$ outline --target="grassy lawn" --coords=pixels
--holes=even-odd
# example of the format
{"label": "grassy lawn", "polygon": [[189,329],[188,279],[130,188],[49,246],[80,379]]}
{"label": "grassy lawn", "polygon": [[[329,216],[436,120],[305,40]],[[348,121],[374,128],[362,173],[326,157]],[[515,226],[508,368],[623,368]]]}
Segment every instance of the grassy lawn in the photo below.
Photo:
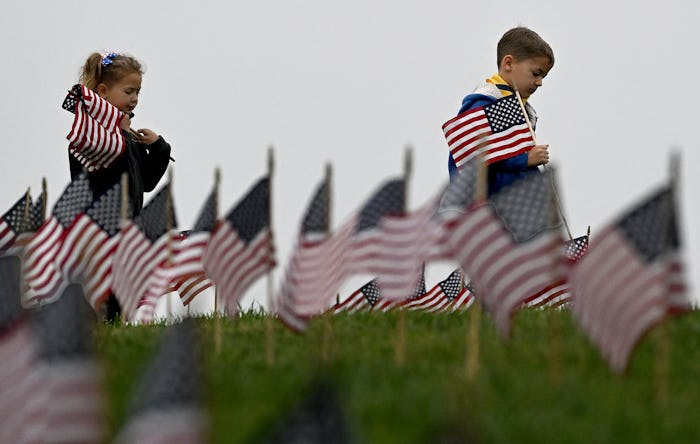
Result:
{"label": "grassy lawn", "polygon": [[[695,312],[672,319],[641,342],[625,375],[614,375],[575,325],[567,312],[526,311],[516,315],[511,340],[501,340],[489,318],[483,315],[479,332],[479,368],[474,379],[466,376],[470,314],[372,313],[318,318],[304,335],[292,333],[277,321],[256,313],[247,313],[236,319],[199,318],[202,340],[204,401],[211,418],[212,442],[258,442],[265,439],[306,395],[321,385],[333,393],[354,442],[387,443],[471,442],[520,443],[617,443],[700,442],[700,431],[695,416],[700,409],[700,391],[696,380],[700,372],[700,314]],[[110,434],[122,425],[138,378],[166,327],[161,325],[137,327],[99,325],[97,332],[97,351],[105,367],[108,392]],[[669,359],[661,359],[665,345]]]}

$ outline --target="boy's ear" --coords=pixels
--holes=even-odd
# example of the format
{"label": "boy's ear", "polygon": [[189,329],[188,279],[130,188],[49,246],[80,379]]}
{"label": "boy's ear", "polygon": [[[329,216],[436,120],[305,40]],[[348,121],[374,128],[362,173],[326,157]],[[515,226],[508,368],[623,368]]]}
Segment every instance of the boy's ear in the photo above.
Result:
{"label": "boy's ear", "polygon": [[95,90],[100,97],[104,99],[108,90],[108,86],[103,83],[99,83],[96,88],[96,90]]}
{"label": "boy's ear", "polygon": [[514,61],[515,60],[513,56],[509,54],[507,54],[502,58],[501,63],[501,69],[505,70],[506,72],[510,72],[512,68],[512,65]]}

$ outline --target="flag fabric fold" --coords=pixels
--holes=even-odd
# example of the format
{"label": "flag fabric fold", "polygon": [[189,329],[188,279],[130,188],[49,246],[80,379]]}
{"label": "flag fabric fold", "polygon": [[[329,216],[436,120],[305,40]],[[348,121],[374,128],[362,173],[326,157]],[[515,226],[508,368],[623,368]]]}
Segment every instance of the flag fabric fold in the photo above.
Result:
{"label": "flag fabric fold", "polygon": [[377,275],[378,283],[381,287],[384,298],[391,300],[404,300],[416,286],[423,275],[424,266],[427,260],[444,259],[444,255],[435,255],[444,236],[443,227],[436,215],[443,192],[442,189],[437,195],[431,198],[417,210],[403,214],[395,215],[388,215],[384,217],[380,224],[381,235],[378,240],[379,255],[372,266],[373,272]]}
{"label": "flag fabric fold", "polygon": [[[383,235],[382,222],[386,216],[404,215],[405,180],[401,178],[385,181],[357,212],[350,217],[340,228],[330,235],[327,225],[323,227],[302,225],[297,243],[276,300],[276,308],[284,324],[297,331],[303,331],[311,318],[326,311],[330,307],[338,289],[347,276],[366,273],[375,275],[381,264],[382,247],[381,240]],[[322,197],[326,185],[321,184],[307,210],[304,220],[315,220],[313,213],[327,211],[329,197]]]}
{"label": "flag fabric fold", "polygon": [[413,292],[400,299],[392,299],[384,297],[382,290],[377,278],[371,280],[354,292],[341,302],[336,303],[330,310],[335,314],[343,312],[352,313],[363,311],[374,311],[387,312],[394,309],[402,308],[405,303],[418,299],[426,293],[425,278],[422,272],[414,288]]}
{"label": "flag fabric fold", "polygon": [[32,323],[21,307],[22,289],[20,275],[21,263],[18,257],[10,255],[0,257],[0,379],[2,386],[0,393],[0,443],[16,443],[39,442],[38,433],[34,416],[41,380],[36,370],[38,353],[36,337]]}
{"label": "flag fabric fold", "polygon": [[87,303],[80,284],[69,284],[55,302],[42,306],[37,316],[38,357],[36,369],[41,383],[34,400],[36,407],[31,414],[36,433],[40,438],[37,442],[98,443],[103,442],[106,429],[103,393],[103,372],[93,353],[92,341],[95,317]]}
{"label": "flag fabric fold", "polygon": [[74,219],[72,223],[63,233],[59,242],[60,246],[56,256],[56,264],[66,282],[77,282],[83,284],[83,290],[90,304],[96,312],[100,313],[100,308],[111,292],[112,282],[112,269],[113,257],[119,241],[122,191],[120,183],[116,183],[108,189]]}
{"label": "flag fabric fold", "polygon": [[119,242],[113,257],[112,270],[112,289],[122,309],[122,315],[128,322],[148,322],[152,320],[157,301],[166,292],[170,285],[167,274],[163,270],[172,254],[172,247],[181,235],[172,228],[177,225],[171,194],[171,184],[167,182],[148,203],[137,218],[125,222],[119,233]]}
{"label": "flag fabric fold", "polygon": [[[571,300],[570,284],[566,281],[553,286],[546,291],[541,293],[534,297],[528,299],[525,304],[528,307],[534,308],[545,307],[561,307],[569,304]],[[565,265],[572,266],[584,256],[587,250],[589,237],[586,235],[565,241],[564,250]]]}
{"label": "flag fabric fold", "polygon": [[506,159],[529,151],[534,147],[535,143],[518,99],[517,95],[510,95],[494,101],[494,103],[468,110],[445,122],[442,127],[451,155],[458,169],[462,168],[466,163],[478,157],[483,148],[483,159],[487,164]]}
{"label": "flag fabric fold", "polygon": [[224,219],[217,222],[203,255],[202,261],[205,274],[215,283],[217,294],[217,305],[227,313],[233,314],[237,309],[238,303],[247,289],[261,276],[271,270],[275,266],[272,236],[270,229],[270,180],[267,176],[258,180],[248,192],[229,212]]}
{"label": "flag fabric fold", "polygon": [[28,213],[31,209],[31,197],[27,192],[0,217],[0,251],[5,252],[12,248],[20,234],[30,230],[28,229],[29,221],[29,217]]}
{"label": "flag fabric fold", "polygon": [[118,433],[115,442],[119,444],[138,443],[160,444],[177,443],[189,443],[194,444],[207,442],[208,424],[207,415],[202,405],[202,372],[200,366],[200,353],[199,342],[196,320],[186,318],[183,322],[171,325],[163,334],[158,349],[141,377],[130,407],[127,420]]}
{"label": "flag fabric fold", "polygon": [[[554,206],[550,170],[520,180],[505,188],[484,203],[476,199],[475,186],[475,174],[470,186],[456,187],[448,191],[443,210],[450,229],[446,241],[453,256],[471,280],[477,290],[476,295],[494,319],[501,335],[507,337],[510,332],[510,319],[527,301],[538,297],[565,283],[565,279],[561,225]],[[458,179],[470,183],[469,175]]]}
{"label": "flag fabric fold", "polygon": [[170,275],[170,281],[173,283],[170,290],[178,293],[184,306],[188,305],[200,293],[214,285],[212,281],[208,278],[204,269],[203,260],[204,253],[216,224],[218,208],[218,192],[215,186],[206,199],[192,230],[181,232],[175,247],[175,251],[167,270]]}
{"label": "flag fabric fold", "polygon": [[407,310],[419,310],[429,312],[456,312],[468,309],[474,301],[474,296],[469,287],[465,285],[463,275],[459,269],[456,269],[445,279],[441,281],[428,291],[415,298],[406,301],[401,307]]}
{"label": "flag fabric fold", "polygon": [[60,270],[56,264],[56,258],[61,246],[64,232],[78,215],[93,203],[93,195],[86,175],[81,175],[69,183],[53,207],[51,215],[36,231],[28,241],[22,252],[23,270],[24,280],[34,296],[30,302],[45,301],[50,301],[59,296],[66,283],[62,278]]}
{"label": "flag fabric fold", "polygon": [[69,150],[89,173],[109,167],[115,160],[123,154],[126,146],[126,140],[121,131],[120,124],[124,114],[106,100],[82,84],[76,84],[69,91],[63,103],[62,107],[75,115],[71,130],[66,137],[69,142]]}
{"label": "flag fabric fold", "polygon": [[572,313],[579,326],[599,349],[613,371],[620,373],[625,371],[634,348],[646,332],[669,315],[691,309],[691,304],[686,292],[674,192],[672,187],[661,187],[600,231],[596,241],[572,268],[569,279],[572,293]]}

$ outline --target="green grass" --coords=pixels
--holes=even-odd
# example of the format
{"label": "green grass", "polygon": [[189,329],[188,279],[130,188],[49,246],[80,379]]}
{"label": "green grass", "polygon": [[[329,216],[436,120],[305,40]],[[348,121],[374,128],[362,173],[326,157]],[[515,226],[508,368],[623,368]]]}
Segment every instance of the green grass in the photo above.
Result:
{"label": "green grass", "polygon": [[[298,335],[258,313],[247,313],[236,319],[201,318],[205,402],[211,418],[212,442],[255,442],[268,435],[277,420],[315,384],[327,383],[335,390],[352,433],[359,442],[382,443],[464,442],[525,443],[617,443],[700,442],[700,429],[695,418],[700,408],[700,391],[696,382],[700,371],[700,313],[695,312],[673,319],[641,341],[624,376],[612,373],[566,312],[526,311],[515,317],[511,340],[501,340],[489,318],[483,316],[479,337],[480,357],[478,374],[471,382],[465,374],[470,315],[410,313],[366,314],[318,318],[305,335]],[[141,371],[151,355],[165,327],[161,325],[136,327],[100,325],[97,332],[97,351],[105,367],[110,431],[112,435],[122,424]],[[668,345],[670,359],[656,360],[664,343]],[[402,321],[405,347],[396,351]]]}

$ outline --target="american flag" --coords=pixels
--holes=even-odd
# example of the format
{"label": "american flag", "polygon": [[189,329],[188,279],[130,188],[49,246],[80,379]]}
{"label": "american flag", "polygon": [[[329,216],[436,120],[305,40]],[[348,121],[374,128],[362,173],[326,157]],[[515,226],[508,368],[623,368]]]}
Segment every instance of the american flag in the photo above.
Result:
{"label": "american flag", "polygon": [[60,294],[61,286],[64,282],[55,261],[60,248],[64,230],[68,228],[75,218],[88,207],[92,204],[93,196],[88,180],[85,175],[80,175],[67,186],[55,204],[50,217],[41,226],[28,241],[22,253],[24,279],[27,284],[37,299],[49,301],[56,297]]}
{"label": "american flag", "polygon": [[428,200],[421,208],[408,214],[394,215],[388,215],[384,217],[380,225],[381,235],[378,240],[379,254],[372,267],[373,271],[376,275],[384,297],[390,300],[402,300],[416,287],[418,277],[423,276],[423,268],[425,261],[429,259],[433,260],[437,259],[433,253],[437,245],[441,242],[444,235],[442,223],[435,216],[443,192]]}
{"label": "american flag", "polygon": [[343,312],[353,313],[361,311],[377,311],[386,312],[399,307],[402,307],[404,303],[418,299],[426,293],[425,278],[421,272],[413,291],[408,297],[406,296],[400,299],[390,299],[383,296],[382,288],[378,283],[378,278],[373,279],[354,292],[344,300],[335,304],[330,310],[335,314]]}
{"label": "american flag", "polygon": [[583,235],[565,242],[565,257],[572,263],[578,262],[585,254],[588,248],[589,242],[589,235]]}
{"label": "american flag", "polygon": [[41,381],[41,389],[35,394],[40,398],[32,417],[42,438],[37,442],[55,442],[98,443],[103,442],[105,431],[104,401],[102,392],[103,372],[94,356],[92,346],[92,334],[95,315],[85,301],[85,297],[79,284],[70,284],[64,290],[61,295],[55,302],[42,306],[37,316],[38,354],[37,370]]}
{"label": "american flag", "polygon": [[[528,307],[557,307],[570,304],[571,298],[571,294],[568,282],[562,282],[557,285],[554,285],[546,291],[540,293],[535,297],[529,298],[525,304]],[[570,266],[574,264],[584,256],[588,246],[588,236],[585,235],[566,241],[564,245],[564,256],[566,264]]]}
{"label": "american flag", "polygon": [[119,240],[121,209],[121,184],[117,182],[94,201],[92,205],[79,214],[73,222],[64,232],[60,241],[60,247],[56,255],[56,265],[63,275],[65,281],[81,283],[90,304],[97,313],[111,291],[112,281],[112,262]]}
{"label": "american flag", "polygon": [[[405,180],[403,178],[386,181],[356,213],[333,234],[319,240],[319,233],[327,234],[328,230],[321,231],[316,227],[302,225],[300,237],[277,298],[279,315],[282,321],[291,328],[303,332],[309,319],[327,310],[339,287],[345,278],[352,275],[366,273],[375,274],[382,262],[380,261],[382,249],[381,240],[383,234],[381,223],[386,216],[403,214],[404,210]],[[315,220],[314,212],[327,211],[328,199],[320,199],[318,191],[307,212],[304,220]]]}
{"label": "american flag", "polygon": [[373,306],[379,302],[381,298],[381,291],[377,283],[376,277],[355,291],[344,300],[334,305],[332,308],[333,313],[337,314],[342,312],[353,313],[361,311],[367,311],[371,310]]}
{"label": "american flag", "polygon": [[420,310],[430,312],[454,312],[466,310],[471,306],[474,300],[474,296],[470,288],[465,285],[463,276],[460,270],[456,269],[445,279],[437,284],[429,291],[425,292],[419,297],[408,300],[401,307],[408,310]]}
{"label": "american flag", "polygon": [[534,299],[565,282],[563,267],[561,226],[553,205],[550,170],[544,173],[531,175],[507,187],[492,197],[488,203],[475,203],[465,212],[450,221],[452,225],[447,241],[462,268],[471,278],[477,289],[476,295],[492,315],[501,334],[508,337],[510,326],[510,319],[519,308],[530,299]]}
{"label": "american flag", "polygon": [[69,142],[69,150],[86,169],[91,172],[109,167],[125,150],[126,142],[120,128],[120,123],[124,114],[106,100],[102,98],[96,93],[83,85],[77,84],[72,87],[64,100],[62,107],[75,115],[71,130],[66,137]]}
{"label": "american flag", "polygon": [[31,197],[27,191],[0,219],[0,250],[1,254],[21,255],[21,251],[34,233],[43,224],[43,205],[44,197],[42,193],[36,202],[32,202]]}
{"label": "american flag", "polygon": [[147,322],[151,320],[158,298],[166,292],[169,285],[168,279],[160,272],[171,253],[170,248],[180,235],[175,230],[169,229],[176,226],[174,207],[170,195],[171,184],[169,183],[160,189],[144,208],[136,219],[127,221],[121,228],[118,245],[113,257],[112,289],[121,307],[123,316],[130,322]]}
{"label": "american flag", "polygon": [[270,224],[270,177],[262,177],[229,212],[223,220],[218,221],[203,256],[203,265],[207,276],[215,283],[217,290],[217,306],[222,308],[228,313],[234,312],[242,296],[254,281],[274,267],[274,257]]}
{"label": "american flag", "polygon": [[0,257],[0,379],[2,386],[0,393],[0,442],[7,443],[38,442],[33,432],[35,421],[32,414],[36,406],[37,395],[41,381],[36,371],[37,347],[35,335],[30,321],[23,312],[21,305],[20,259],[15,256]]}
{"label": "american flag", "polygon": [[516,95],[511,95],[497,100],[491,104],[469,110],[462,113],[444,123],[442,128],[450,150],[451,155],[457,167],[461,169],[464,164],[478,156],[480,150],[484,148],[484,162],[490,163],[509,158],[528,151],[536,145],[532,136],[518,99]]}
{"label": "american flag", "polygon": [[179,292],[183,305],[187,306],[195,297],[203,291],[213,286],[213,282],[207,277],[203,267],[203,255],[216,224],[218,209],[218,189],[214,187],[207,198],[195,223],[193,230],[182,232],[180,241],[176,243],[176,251],[168,268],[173,284],[170,290]]}
{"label": "american flag", "polygon": [[603,229],[584,257],[572,268],[569,281],[573,295],[572,310],[574,317],[593,343],[599,348],[613,370],[620,373],[625,370],[634,347],[645,333],[669,314],[690,309],[690,304],[686,292],[673,188],[663,187],[648,195],[643,200]]}
{"label": "american flag", "polygon": [[0,251],[6,251],[12,247],[19,234],[27,230],[25,228],[27,224],[28,213],[31,209],[31,196],[26,192],[13,206],[0,217]]}
{"label": "american flag", "polygon": [[[305,329],[306,324],[313,313],[300,312],[299,307],[299,286],[303,285],[304,281],[315,277],[308,274],[311,270],[305,267],[304,263],[313,263],[332,252],[325,241],[329,238],[330,204],[330,184],[327,176],[317,188],[307,208],[302,221],[296,247],[293,252],[280,289],[275,299],[275,310],[283,322],[291,328],[299,331]],[[324,275],[330,282],[319,282],[325,289],[340,284],[339,272],[335,269],[340,265],[328,262],[328,268],[329,274]],[[310,300],[321,306],[325,306],[325,302],[314,299]]]}
{"label": "american flag", "polygon": [[[348,246],[349,254],[347,263],[348,275],[366,273],[378,274],[378,271],[390,266],[391,256],[385,258],[383,254],[386,247],[382,242],[385,235],[383,224],[389,217],[405,215],[405,189],[406,185],[405,178],[388,180],[370,198],[361,209],[357,216],[353,231],[352,241]],[[420,268],[418,268],[415,275],[417,275]]]}
{"label": "american flag", "polygon": [[193,444],[207,442],[208,420],[207,415],[202,405],[202,375],[198,333],[196,321],[192,319],[186,319],[180,323],[170,325],[163,334],[159,347],[141,378],[128,413],[127,421],[116,437],[115,443],[120,444],[135,443],[168,444],[172,443]]}

